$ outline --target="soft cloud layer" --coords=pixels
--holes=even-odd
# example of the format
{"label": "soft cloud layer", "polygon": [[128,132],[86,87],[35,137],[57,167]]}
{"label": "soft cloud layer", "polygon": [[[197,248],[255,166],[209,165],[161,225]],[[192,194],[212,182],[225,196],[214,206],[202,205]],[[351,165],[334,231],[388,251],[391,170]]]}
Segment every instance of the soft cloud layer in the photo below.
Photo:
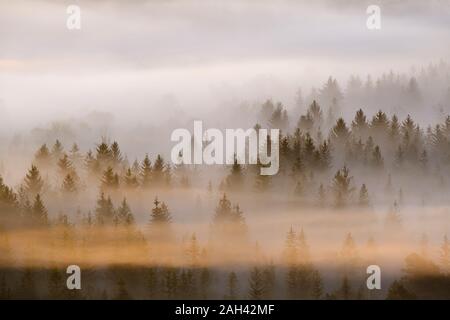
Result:
{"label": "soft cloud layer", "polygon": [[[405,5],[395,1],[381,1],[382,28],[379,32],[366,29],[366,3],[355,1],[330,2],[324,1],[312,5],[305,1],[243,1],[145,1],[133,2],[113,1],[0,1],[0,97],[10,118],[17,125],[44,122],[51,118],[63,116],[76,116],[96,109],[111,112],[126,122],[133,119],[149,119],[162,114],[160,102],[168,94],[174,96],[184,111],[194,112],[199,109],[211,108],[224,97],[238,94],[240,99],[262,99],[269,96],[279,97],[294,94],[297,85],[311,86],[320,84],[330,73],[345,81],[349,73],[379,73],[390,69],[405,70],[413,64],[421,65],[450,56],[450,23],[448,19],[449,1],[418,2],[412,1]],[[73,3],[80,5],[82,12],[82,31],[68,31],[66,27],[66,6]],[[178,114],[179,110],[172,110],[165,117]]]}

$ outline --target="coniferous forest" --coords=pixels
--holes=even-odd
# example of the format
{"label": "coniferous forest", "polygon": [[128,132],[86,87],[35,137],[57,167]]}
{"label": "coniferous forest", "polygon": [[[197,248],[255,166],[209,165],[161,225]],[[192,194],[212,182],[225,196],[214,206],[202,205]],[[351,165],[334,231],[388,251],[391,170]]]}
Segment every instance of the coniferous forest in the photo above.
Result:
{"label": "coniferous forest", "polygon": [[[405,81],[391,73],[372,83],[369,77],[365,83],[355,77],[351,77],[345,94],[334,78],[329,78],[320,89],[304,99],[298,93],[295,110],[287,111],[282,102],[267,100],[253,110],[255,127],[280,128],[282,133],[279,139],[280,167],[278,174],[271,176],[259,175],[259,165],[240,165],[218,166],[174,165],[155,150],[151,150],[141,159],[130,160],[114,139],[102,137],[85,151],[78,146],[76,139],[70,144],[64,144],[58,139],[37,145],[17,185],[10,185],[7,180],[0,178],[1,267],[0,298],[103,299],[218,299],[421,299],[450,297],[450,245],[448,237],[450,176],[450,116],[443,116],[436,122],[422,127],[411,115],[402,116],[371,107],[357,109],[352,118],[340,117],[345,104],[369,104],[374,91],[393,90],[399,100],[410,101],[412,110],[426,92],[422,92],[415,77]],[[73,264],[80,266],[83,275],[82,290],[66,290],[66,267]],[[374,264],[380,266],[382,273],[382,290],[369,290],[366,285],[366,267]],[[8,166],[2,166],[2,174],[11,176]],[[299,111],[297,119],[291,115]]]}
{"label": "coniferous forest", "polygon": [[[450,299],[450,60],[450,1],[343,1],[270,0],[196,1],[192,0],[90,1],[0,0],[0,299],[201,300],[407,300]],[[228,130],[255,130],[267,158],[275,149],[280,169],[273,175],[260,174],[270,166],[259,156],[243,163],[238,152],[223,151],[224,164],[196,161],[213,142],[203,134],[209,129],[216,133],[214,143],[228,149]],[[173,133],[179,129],[192,135],[186,141],[193,154],[174,151]],[[240,146],[247,152],[253,145],[248,138]],[[195,124],[201,122],[203,131],[197,137]],[[273,141],[267,133],[272,131],[280,133]]]}

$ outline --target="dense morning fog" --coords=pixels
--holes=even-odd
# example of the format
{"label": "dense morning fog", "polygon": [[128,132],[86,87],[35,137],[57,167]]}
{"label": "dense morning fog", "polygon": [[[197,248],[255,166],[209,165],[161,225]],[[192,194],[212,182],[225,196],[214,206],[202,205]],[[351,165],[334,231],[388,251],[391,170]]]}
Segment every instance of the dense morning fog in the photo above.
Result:
{"label": "dense morning fog", "polygon": [[[450,1],[296,1],[242,0],[220,1],[117,1],[12,1],[0,0],[0,299],[450,299],[450,201]],[[236,154],[230,164],[194,164],[180,151],[176,162],[171,155],[173,130],[183,127],[194,134],[194,120],[224,133],[227,129],[280,130],[276,141],[268,137],[257,146],[279,159],[279,170],[273,175],[262,175],[260,169],[268,167],[258,155],[255,164],[241,163]],[[79,265],[87,285],[80,290],[66,289],[66,266]],[[382,272],[381,288],[366,288],[367,266],[378,265]],[[369,29],[367,8],[373,4],[380,8],[379,28]],[[80,29],[68,28],[69,5],[80,7]],[[203,152],[208,139],[194,137],[186,144]],[[245,152],[252,146],[245,140]]]}

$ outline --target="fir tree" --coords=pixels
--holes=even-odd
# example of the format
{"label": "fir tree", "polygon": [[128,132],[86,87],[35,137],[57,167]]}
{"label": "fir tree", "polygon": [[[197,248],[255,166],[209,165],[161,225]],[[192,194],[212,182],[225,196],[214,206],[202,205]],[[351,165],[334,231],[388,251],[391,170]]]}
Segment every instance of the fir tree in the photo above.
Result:
{"label": "fir tree", "polygon": [[71,150],[69,152],[69,158],[71,162],[74,166],[78,168],[82,161],[82,155],[80,154],[80,150],[77,144],[75,142],[72,146]]}
{"label": "fir tree", "polygon": [[64,149],[60,141],[58,140],[56,140],[55,143],[52,148],[51,155],[55,161],[56,161],[61,158],[61,157],[63,153]]}
{"label": "fir tree", "polygon": [[334,177],[332,184],[332,189],[334,194],[335,200],[335,207],[340,208],[346,206],[352,193],[353,193],[354,189],[351,184],[352,177],[349,176],[349,171],[345,165],[342,169],[338,170]]}
{"label": "fir tree", "polygon": [[122,225],[129,226],[133,224],[134,222],[134,217],[128,204],[126,198],[124,198],[117,210],[116,218],[117,224]]}
{"label": "fir tree", "polygon": [[347,140],[350,134],[350,131],[347,126],[343,118],[339,118],[336,123],[334,127],[332,129],[332,139],[337,143],[343,145]]}
{"label": "fir tree", "polygon": [[109,167],[104,171],[103,176],[101,182],[101,186],[102,190],[106,191],[109,190],[114,190],[119,188],[119,178],[117,174],[115,174],[112,167]]}
{"label": "fir tree", "polygon": [[170,213],[168,209],[168,208],[164,202],[161,203],[156,197],[154,203],[155,207],[152,209],[151,218],[151,223],[154,224],[166,224],[170,223],[171,219]]}
{"label": "fir tree", "polygon": [[35,159],[34,161],[35,165],[44,168],[50,166],[51,162],[51,155],[49,150],[46,144],[43,144],[36,153],[35,155]]}
{"label": "fir tree", "polygon": [[58,164],[59,169],[62,176],[65,176],[70,173],[74,170],[72,163],[66,153],[63,153],[62,157],[59,159]]}
{"label": "fir tree", "polygon": [[119,145],[115,140],[111,145],[110,148],[111,157],[112,165],[114,168],[118,169],[119,167],[122,163],[124,159],[123,158]]}
{"label": "fir tree", "polygon": [[75,180],[69,172],[65,177],[62,184],[62,191],[65,193],[72,194],[77,192],[77,185]]}
{"label": "fir tree", "polygon": [[48,222],[48,215],[47,210],[45,207],[39,194],[37,194],[34,201],[32,208],[32,217],[34,222],[40,225],[46,225]]}
{"label": "fir tree", "polygon": [[359,138],[364,137],[367,132],[368,128],[368,123],[365,115],[362,109],[359,109],[356,113],[351,125],[352,130],[352,134],[357,138]]}
{"label": "fir tree", "polygon": [[265,290],[265,285],[263,275],[260,269],[260,268],[255,266],[252,270],[250,274],[249,281],[249,289],[248,293],[249,299],[254,300],[261,300],[264,298]]}
{"label": "fir tree", "polygon": [[369,196],[367,188],[365,184],[362,184],[359,193],[358,205],[361,207],[365,207],[365,208],[369,207]]}
{"label": "fir tree", "polygon": [[137,179],[136,175],[132,172],[131,168],[128,168],[125,174],[124,179],[124,183],[127,188],[132,189],[136,189],[139,185],[138,179]]}
{"label": "fir tree", "polygon": [[311,281],[312,283],[311,294],[312,298],[317,300],[322,298],[323,294],[323,282],[321,277],[318,271],[316,270],[315,269],[312,273],[312,277]]}
{"label": "fir tree", "polygon": [[152,178],[152,167],[151,162],[148,156],[149,155],[146,155],[140,167],[141,186],[144,188],[147,188],[151,186]]}
{"label": "fir tree", "polygon": [[372,154],[372,164],[374,168],[379,169],[383,167],[384,162],[383,158],[381,154],[380,148],[377,144]]}
{"label": "fir tree", "polygon": [[341,299],[346,300],[350,300],[352,296],[352,292],[351,287],[349,280],[347,276],[344,276],[342,282],[341,287],[339,292],[340,294]]}
{"label": "fir tree", "polygon": [[164,172],[165,164],[163,158],[158,154],[153,166],[152,171],[152,176],[154,184],[158,186],[162,185],[164,181]]}
{"label": "fir tree", "polygon": [[232,167],[231,165],[231,170],[230,174],[226,177],[226,184],[228,189],[232,191],[237,190],[238,190],[242,187],[243,181],[243,177],[241,164],[238,161],[236,155],[234,155],[234,161]]}
{"label": "fir tree", "polygon": [[111,165],[112,156],[111,151],[107,143],[103,141],[103,142],[98,145],[97,144],[96,153],[96,159],[99,165],[102,167]]}
{"label": "fir tree", "polygon": [[237,276],[235,272],[231,272],[228,274],[227,281],[227,288],[226,293],[224,297],[224,299],[231,300],[236,300],[238,297],[238,289],[239,291],[238,284],[238,280]]}
{"label": "fir tree", "polygon": [[35,196],[37,194],[42,192],[43,187],[44,183],[42,179],[39,171],[37,167],[33,165],[32,165],[30,169],[26,175],[24,181],[24,188],[25,192],[31,196]]}

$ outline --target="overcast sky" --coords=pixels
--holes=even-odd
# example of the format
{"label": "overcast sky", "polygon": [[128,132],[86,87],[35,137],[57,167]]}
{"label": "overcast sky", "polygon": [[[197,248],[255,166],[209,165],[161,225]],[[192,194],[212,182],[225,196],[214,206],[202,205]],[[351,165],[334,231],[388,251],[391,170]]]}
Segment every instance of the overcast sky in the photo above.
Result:
{"label": "overcast sky", "polygon": [[[150,122],[159,114],[169,117],[191,112],[197,108],[210,108],[214,102],[230,95],[246,99],[259,99],[265,96],[292,97],[296,86],[309,87],[320,84],[331,74],[344,84],[349,74],[358,73],[362,75],[391,70],[407,70],[412,65],[424,65],[450,57],[450,1],[324,1],[311,5],[309,1],[254,1],[250,0],[206,1],[78,1],[0,0],[0,116],[16,126],[43,123],[49,119],[82,115],[94,110],[108,111],[124,121],[142,121],[147,115]],[[69,4],[77,4],[81,7],[82,30],[69,32],[66,27],[66,9]],[[366,6],[373,3],[381,6],[381,30],[374,31],[366,28]]]}

